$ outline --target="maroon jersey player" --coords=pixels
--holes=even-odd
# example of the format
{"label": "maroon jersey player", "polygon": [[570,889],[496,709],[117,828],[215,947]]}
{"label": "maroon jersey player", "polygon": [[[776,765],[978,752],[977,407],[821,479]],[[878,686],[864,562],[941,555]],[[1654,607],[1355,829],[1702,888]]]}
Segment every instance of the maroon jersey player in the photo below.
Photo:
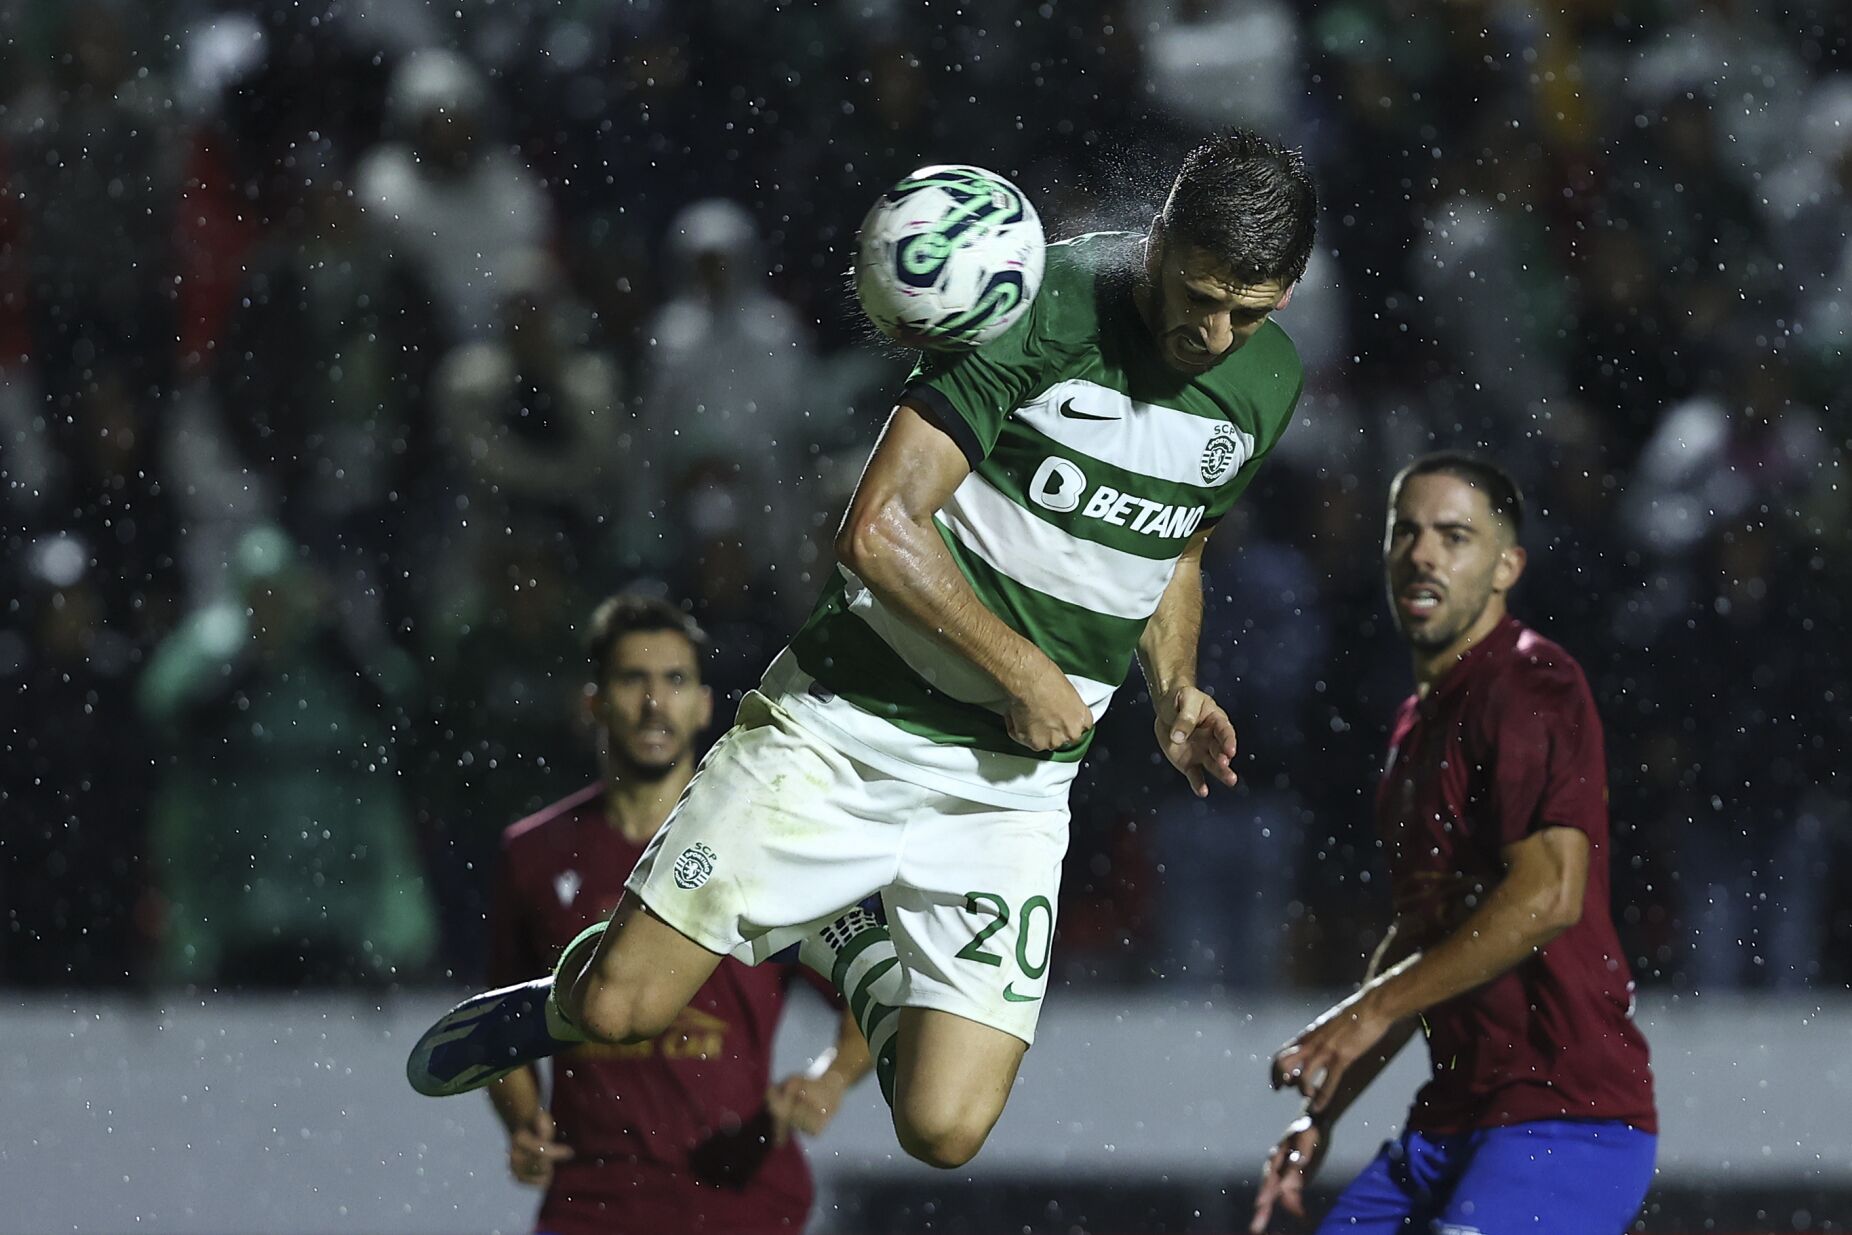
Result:
{"label": "maroon jersey player", "polygon": [[[666,1033],[623,1047],[586,1043],[553,1059],[550,1105],[543,1103],[541,1078],[530,1064],[488,1088],[510,1138],[510,1168],[519,1181],[545,1188],[538,1229],[558,1235],[613,1235],[669,1231],[737,1235],[802,1231],[813,1198],[810,1176],[792,1130],[819,1132],[869,1061],[858,1030],[846,1018],[835,1046],[809,1074],[771,1083],[771,1045],[789,986],[804,971],[795,966],[750,966],[725,959]],[[609,917],[635,864],[693,774],[693,743],[711,718],[712,704],[698,669],[705,636],[690,620],[666,602],[621,595],[601,604],[591,622],[590,661],[597,677],[587,692],[587,709],[602,738],[606,779],[507,829],[493,900],[491,976],[499,983],[520,980],[545,967],[584,927]]]}
{"label": "maroon jersey player", "polygon": [[1412,463],[1393,485],[1384,563],[1396,625],[1412,655],[1417,689],[1400,710],[1375,804],[1377,834],[1388,861],[1394,917],[1360,990],[1328,1011],[1274,1056],[1272,1081],[1302,1091],[1307,1107],[1268,1160],[1251,1229],[1266,1230],[1275,1204],[1302,1216],[1304,1186],[1322,1159],[1336,1120],[1418,1028],[1426,1034],[1432,1069],[1402,1132],[1345,1191],[1318,1232],[1553,1230],[1618,1235],[1631,1224],[1652,1177],[1657,1123],[1647,1047],[1631,1016],[1633,983],[1609,910],[1610,833],[1601,724],[1581,669],[1563,649],[1506,613],[1506,595],[1523,570],[1521,495],[1501,469],[1472,456],[1440,453]]}

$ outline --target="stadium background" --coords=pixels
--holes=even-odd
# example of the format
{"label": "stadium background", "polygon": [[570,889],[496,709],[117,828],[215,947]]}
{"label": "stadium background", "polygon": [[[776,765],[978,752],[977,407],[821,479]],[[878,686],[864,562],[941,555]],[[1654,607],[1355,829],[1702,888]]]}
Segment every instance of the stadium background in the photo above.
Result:
{"label": "stadium background", "polygon": [[[1848,735],[1848,274],[1852,274],[1852,11],[1830,0],[1419,4],[1411,0],[1159,0],[1007,6],[890,3],[322,0],[306,5],[0,0],[0,1112],[0,1230],[518,1230],[526,1198],[503,1182],[489,1113],[425,1106],[397,1087],[398,1032],[480,974],[484,872],[501,825],[589,777],[574,626],[602,592],[633,584],[689,600],[718,643],[712,682],[736,696],[795,625],[826,566],[829,531],[907,363],[868,341],[843,290],[852,230],[879,187],[920,163],[980,162],[1019,180],[1056,236],[1147,221],[1182,151],[1211,127],[1244,122],[1306,147],[1322,187],[1321,247],[1284,324],[1309,371],[1296,427],[1212,550],[1204,666],[1242,728],[1244,790],[1197,807],[1155,763],[1143,701],[1129,688],[1078,791],[1050,1017],[1071,1047],[1038,1047],[999,1139],[967,1181],[894,1162],[877,1123],[847,1124],[819,1155],[838,1231],[1222,1230],[1237,1222],[1252,1167],[1287,1113],[1259,1087],[1264,1051],[1358,972],[1383,915],[1365,805],[1406,667],[1382,613],[1374,562],[1385,478],[1429,446],[1483,447],[1519,474],[1537,514],[1517,609],[1579,655],[1605,708],[1613,773],[1616,908],[1660,1058],[1668,1160],[1648,1229],[1832,1230],[1852,1219],[1843,1043],[1852,1037],[1852,816],[1840,763]],[[1101,1126],[1165,1093],[1141,1127]]]}

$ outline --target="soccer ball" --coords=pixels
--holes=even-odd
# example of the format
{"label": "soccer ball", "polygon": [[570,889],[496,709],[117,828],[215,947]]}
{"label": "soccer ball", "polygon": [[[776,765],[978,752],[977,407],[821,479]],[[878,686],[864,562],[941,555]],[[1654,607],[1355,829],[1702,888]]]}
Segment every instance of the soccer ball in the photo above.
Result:
{"label": "soccer ball", "polygon": [[922,167],[901,180],[875,203],[860,226],[854,275],[857,296],[867,317],[882,334],[905,346],[946,351],[969,350],[1000,336],[1027,312],[1040,286],[1045,262],[1045,239],[1040,220],[1023,192],[998,173],[966,164]]}

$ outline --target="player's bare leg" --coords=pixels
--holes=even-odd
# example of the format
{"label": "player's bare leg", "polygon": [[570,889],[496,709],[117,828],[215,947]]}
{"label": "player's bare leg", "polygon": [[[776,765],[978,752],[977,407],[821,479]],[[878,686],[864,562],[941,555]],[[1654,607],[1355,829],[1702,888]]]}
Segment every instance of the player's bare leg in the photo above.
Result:
{"label": "player's bare leg", "polygon": [[[555,998],[565,1018],[588,1038],[607,1043],[643,1042],[663,1033],[711,975],[723,957],[699,945],[654,914],[632,894],[627,894],[589,957],[569,974],[564,965],[556,975]],[[563,961],[574,964],[579,959],[568,954]]]}
{"label": "player's bare leg", "polygon": [[1027,1044],[1012,1034],[944,1010],[898,1006],[903,976],[888,928],[869,906],[856,906],[804,938],[797,959],[828,980],[842,994],[866,1039],[884,1097],[889,1101],[899,1142],[908,1154],[928,1164],[949,1169],[966,1163],[979,1151],[1003,1109]]}
{"label": "player's bare leg", "polygon": [[590,929],[567,947],[553,975],[474,996],[453,1008],[423,1033],[408,1056],[406,1072],[413,1089],[428,1096],[450,1096],[482,1088],[513,1070],[588,1039],[613,1043],[647,1040],[660,1034],[695,994],[722,959],[658,919],[632,895],[627,895],[609,923]]}
{"label": "player's bare leg", "polygon": [[1006,1104],[1027,1044],[1009,1033],[942,1010],[907,1007],[899,1011],[897,1066],[892,1106],[893,1123],[900,1143],[909,1155],[933,1167],[954,1168],[965,1164],[981,1149]]}

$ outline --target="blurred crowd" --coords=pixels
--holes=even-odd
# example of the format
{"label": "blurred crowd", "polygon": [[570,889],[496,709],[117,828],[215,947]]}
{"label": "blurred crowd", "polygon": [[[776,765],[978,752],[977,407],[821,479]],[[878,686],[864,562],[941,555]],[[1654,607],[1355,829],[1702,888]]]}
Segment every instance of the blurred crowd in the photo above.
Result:
{"label": "blurred crowd", "polygon": [[1839,987],[1852,980],[1852,796],[1846,785],[1852,350],[1852,10],[1834,0],[1471,0],[1438,10],[1413,0],[1105,0],[959,8],[884,0],[497,0],[340,4],[0,0],[0,983],[24,986],[382,983],[480,975],[483,906],[500,828],[593,776],[577,628],[601,594],[634,585],[687,601],[717,643],[709,680],[735,698],[794,629],[829,567],[832,527],[909,363],[867,336],[844,285],[854,227],[881,187],[926,162],[979,162],[1019,180],[1056,236],[1148,222],[1183,151],[1211,128],[1245,123],[1305,147],[1322,188],[1320,251],[1282,322],[1307,362],[1306,394],[1279,456],[1211,544],[1204,672],[1242,728],[1241,790],[1198,803],[1158,760],[1136,681],[1123,692],[1077,794],[1058,958],[1071,982],[1167,980],[1205,991],[1353,981],[1387,911],[1367,810],[1392,710],[1411,685],[1377,571],[1386,478],[1423,449],[1481,448],[1512,468],[1531,496],[1530,569],[1513,606],[1583,660],[1609,725],[1617,914],[1641,980],[1682,989]]}

